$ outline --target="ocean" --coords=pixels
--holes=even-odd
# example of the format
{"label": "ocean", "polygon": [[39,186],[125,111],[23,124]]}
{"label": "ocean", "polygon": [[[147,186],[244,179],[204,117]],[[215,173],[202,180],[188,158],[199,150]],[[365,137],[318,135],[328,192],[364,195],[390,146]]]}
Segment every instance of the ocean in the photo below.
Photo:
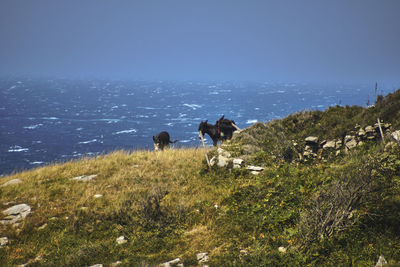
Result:
{"label": "ocean", "polygon": [[[374,93],[373,85],[325,85],[298,83],[205,82],[120,81],[92,80],[45,79],[17,78],[1,78],[0,83],[0,174],[4,176],[13,172],[34,168],[57,162],[63,162],[88,156],[95,156],[117,150],[153,149],[152,136],[162,131],[169,131],[172,140],[180,140],[174,147],[189,146],[195,147],[200,145],[197,128],[200,122],[207,119],[212,124],[224,114],[226,118],[234,120],[240,128],[248,127],[259,121],[264,122],[286,116],[291,113],[304,110],[323,110],[334,105],[358,105],[365,106]],[[207,135],[206,140],[207,145],[213,144]]]}

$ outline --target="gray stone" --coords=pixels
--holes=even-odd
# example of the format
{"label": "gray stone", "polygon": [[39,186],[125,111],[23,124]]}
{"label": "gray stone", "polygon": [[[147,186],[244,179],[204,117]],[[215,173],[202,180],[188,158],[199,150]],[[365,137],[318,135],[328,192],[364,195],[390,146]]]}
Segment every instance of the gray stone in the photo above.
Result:
{"label": "gray stone", "polygon": [[305,141],[310,144],[314,144],[317,145],[318,143],[318,137],[314,136],[310,136],[306,138],[305,137]]}
{"label": "gray stone", "polygon": [[366,133],[362,128],[358,131],[358,136],[361,138],[365,137]]}
{"label": "gray stone", "polygon": [[215,165],[217,160],[215,156],[211,158],[210,161],[210,165],[213,166]]}
{"label": "gray stone", "polygon": [[375,131],[375,129],[371,126],[367,126],[365,127],[365,131],[368,135],[368,133],[374,133]]}
{"label": "gray stone", "polygon": [[387,262],[383,256],[381,255],[380,255],[378,260],[375,266],[375,267],[379,267],[383,266],[387,264]]}
{"label": "gray stone", "polygon": [[201,252],[203,253],[198,253],[197,255],[197,259],[200,264],[208,262],[209,260],[208,252]]}
{"label": "gray stone", "polygon": [[9,242],[8,237],[1,237],[0,240],[0,247],[4,247],[4,246],[8,245]]}
{"label": "gray stone", "polygon": [[121,236],[117,238],[116,241],[119,245],[124,244],[128,242],[126,238],[123,236]]}
{"label": "gray stone", "polygon": [[223,149],[219,147],[217,150],[218,154],[223,156],[227,158],[230,158],[231,156],[231,154],[227,151],[226,151]]}
{"label": "gray stone", "polygon": [[349,149],[351,149],[357,146],[357,141],[354,139],[350,140],[350,141],[346,143],[346,147]]}
{"label": "gray stone", "polygon": [[278,248],[278,251],[282,253],[286,253],[287,252],[287,248],[286,248],[282,246]]}
{"label": "gray stone", "polygon": [[248,255],[249,253],[247,249],[241,249],[240,252],[241,255]]}
{"label": "gray stone", "polygon": [[230,159],[221,155],[218,156],[218,161],[217,166],[220,167],[224,167],[228,165],[229,160]]}
{"label": "gray stone", "polygon": [[94,265],[88,267],[103,267],[103,264],[96,264]]}
{"label": "gray stone", "polygon": [[398,142],[400,142],[400,130],[398,130],[391,133],[391,134],[394,139]]}
{"label": "gray stone", "polygon": [[99,175],[96,174],[94,175],[86,175],[78,176],[71,179],[74,180],[79,181],[86,182],[90,181]]}
{"label": "gray stone", "polygon": [[264,170],[264,168],[259,166],[254,166],[250,165],[246,167],[247,170],[259,172]]}
{"label": "gray stone", "polygon": [[241,168],[244,164],[244,160],[239,158],[235,158],[234,160],[233,158],[233,168]]}
{"label": "gray stone", "polygon": [[169,267],[173,265],[176,265],[181,263],[181,259],[179,258],[175,258],[177,259],[174,259],[170,261],[163,263],[162,263],[157,266],[162,267]]}
{"label": "gray stone", "polygon": [[332,141],[328,141],[323,145],[323,149],[335,148],[335,141],[330,140]]}
{"label": "gray stone", "polygon": [[342,145],[342,141],[340,140],[336,140],[336,145],[335,143],[336,146],[335,147],[336,149],[340,149]]}
{"label": "gray stone", "polygon": [[1,187],[5,187],[6,186],[19,184],[23,182],[22,180],[18,179],[13,179],[1,185]]}
{"label": "gray stone", "polygon": [[355,139],[355,137],[350,135],[346,135],[344,139],[345,144],[346,144],[351,141]]}
{"label": "gray stone", "polygon": [[20,204],[11,207],[3,211],[3,213],[6,217],[2,220],[0,220],[1,224],[16,224],[23,220],[27,215],[31,213],[31,208],[29,205],[25,204]]}

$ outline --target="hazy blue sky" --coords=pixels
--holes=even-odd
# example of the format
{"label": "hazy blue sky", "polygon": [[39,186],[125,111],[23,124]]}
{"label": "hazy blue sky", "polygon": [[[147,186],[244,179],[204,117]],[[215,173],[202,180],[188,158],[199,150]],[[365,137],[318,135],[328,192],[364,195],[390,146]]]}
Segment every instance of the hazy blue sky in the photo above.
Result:
{"label": "hazy blue sky", "polygon": [[64,1],[46,0],[0,0],[0,74],[18,74],[75,76],[122,77],[133,79],[223,80],[368,82],[377,81],[400,82],[400,0],[334,0],[330,1],[314,0],[293,1],[219,0],[158,0],[129,1],[115,0],[68,0]]}

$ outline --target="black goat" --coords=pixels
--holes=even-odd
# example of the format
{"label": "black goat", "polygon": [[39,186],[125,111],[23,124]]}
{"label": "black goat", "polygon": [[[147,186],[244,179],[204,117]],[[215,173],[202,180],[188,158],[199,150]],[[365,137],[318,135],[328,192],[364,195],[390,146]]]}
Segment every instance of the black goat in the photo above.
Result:
{"label": "black goat", "polygon": [[208,120],[204,121],[201,122],[198,129],[199,133],[199,137],[202,139],[205,134],[209,135],[213,141],[213,145],[216,146],[218,141],[222,141],[231,139],[233,135],[233,132],[240,129],[236,126],[234,121],[232,120],[225,119],[223,114],[223,116],[218,120],[217,120],[215,125],[210,124],[209,125]]}
{"label": "black goat", "polygon": [[164,148],[169,146],[169,143],[174,143],[178,141],[179,140],[171,141],[170,142],[170,137],[168,133],[169,132],[164,131],[162,132],[161,132],[155,136],[153,136],[154,148],[156,151],[159,150],[163,150]]}

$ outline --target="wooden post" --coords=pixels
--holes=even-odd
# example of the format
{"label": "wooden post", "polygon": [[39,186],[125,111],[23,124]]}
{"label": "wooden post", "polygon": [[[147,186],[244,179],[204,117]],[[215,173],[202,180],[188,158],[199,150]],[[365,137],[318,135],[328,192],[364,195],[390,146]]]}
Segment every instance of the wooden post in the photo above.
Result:
{"label": "wooden post", "polygon": [[384,136],[381,126],[380,119],[378,118],[377,120],[379,129],[380,131],[381,137],[384,145],[385,143]]}
{"label": "wooden post", "polygon": [[204,150],[205,156],[208,166],[211,172],[211,166],[210,162],[208,158],[207,151],[205,145],[203,136],[201,132],[199,132],[199,136],[202,142]]}

